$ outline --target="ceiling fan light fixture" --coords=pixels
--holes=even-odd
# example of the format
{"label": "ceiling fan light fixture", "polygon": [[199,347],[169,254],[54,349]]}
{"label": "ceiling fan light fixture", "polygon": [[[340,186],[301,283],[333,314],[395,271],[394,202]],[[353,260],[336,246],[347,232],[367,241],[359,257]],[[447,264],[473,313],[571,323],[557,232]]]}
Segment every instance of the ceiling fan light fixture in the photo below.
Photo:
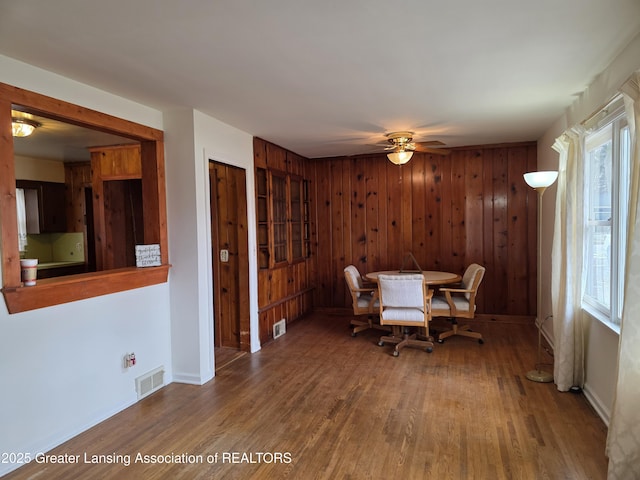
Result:
{"label": "ceiling fan light fixture", "polygon": [[402,165],[407,163],[412,158],[414,146],[412,143],[413,132],[402,131],[400,132],[393,132],[386,134],[388,142],[392,145],[386,149],[395,149],[387,155],[388,159],[393,163],[397,165]]}
{"label": "ceiling fan light fixture", "polygon": [[35,129],[41,125],[34,121],[28,119],[22,118],[12,118],[12,135],[15,137],[26,137],[32,134]]}
{"label": "ceiling fan light fixture", "polygon": [[397,165],[401,165],[405,164],[412,158],[413,152],[404,150],[401,150],[393,152],[387,154],[388,159],[393,163]]}

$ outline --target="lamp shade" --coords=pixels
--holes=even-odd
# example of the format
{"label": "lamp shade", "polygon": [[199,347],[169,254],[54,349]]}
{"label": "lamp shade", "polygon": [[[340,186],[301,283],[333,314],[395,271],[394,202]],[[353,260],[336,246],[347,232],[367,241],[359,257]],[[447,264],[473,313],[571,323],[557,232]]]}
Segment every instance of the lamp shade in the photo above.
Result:
{"label": "lamp shade", "polygon": [[558,176],[558,171],[539,171],[537,172],[533,172],[525,173],[524,178],[525,182],[531,187],[535,189],[540,188],[546,188],[554,183]]}
{"label": "lamp shade", "polygon": [[410,151],[400,150],[400,151],[389,153],[387,155],[388,159],[393,163],[397,165],[401,165],[407,163],[411,158],[414,152]]}

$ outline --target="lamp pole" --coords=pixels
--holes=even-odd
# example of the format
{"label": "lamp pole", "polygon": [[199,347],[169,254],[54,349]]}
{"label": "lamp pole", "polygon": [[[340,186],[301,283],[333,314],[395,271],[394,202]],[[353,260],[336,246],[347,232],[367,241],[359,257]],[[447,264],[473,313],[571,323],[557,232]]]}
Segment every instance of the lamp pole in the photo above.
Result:
{"label": "lamp pole", "polygon": [[527,184],[536,190],[538,195],[537,216],[538,244],[537,242],[537,312],[536,312],[538,332],[537,361],[534,370],[527,372],[526,378],[532,381],[542,383],[547,383],[553,381],[553,374],[544,371],[540,368],[541,364],[541,344],[542,334],[541,334],[543,319],[541,318],[542,312],[542,229],[542,201],[545,190],[556,181],[558,173],[547,171],[545,172],[533,172],[525,174],[524,178]]}

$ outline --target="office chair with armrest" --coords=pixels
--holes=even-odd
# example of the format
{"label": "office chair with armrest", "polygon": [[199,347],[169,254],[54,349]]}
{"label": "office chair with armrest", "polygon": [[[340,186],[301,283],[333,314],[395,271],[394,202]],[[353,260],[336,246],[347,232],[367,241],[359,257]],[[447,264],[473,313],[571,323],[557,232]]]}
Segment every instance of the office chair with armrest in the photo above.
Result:
{"label": "office chair with armrest", "polygon": [[480,333],[471,331],[469,325],[459,325],[457,319],[462,318],[474,319],[476,306],[475,301],[478,289],[484,275],[486,268],[475,263],[468,266],[463,276],[462,281],[459,287],[440,287],[439,292],[445,295],[435,295],[432,300],[432,317],[448,317],[452,324],[452,329],[439,334],[437,342],[441,343],[447,338],[454,335],[459,335],[478,339],[480,344],[484,343],[483,337]]}
{"label": "office chair with armrest", "polygon": [[[389,331],[389,327],[383,327],[378,323],[374,322],[374,317],[377,317],[379,310],[377,287],[376,283],[370,283],[365,281],[358,270],[354,265],[350,265],[344,268],[345,279],[351,295],[353,312],[354,316],[360,318],[355,318],[351,320],[352,331],[351,335],[355,337],[361,331],[371,328]],[[361,318],[366,315],[366,320]]]}
{"label": "office chair with armrest", "polygon": [[[433,347],[433,338],[428,335],[428,325],[431,318],[431,302],[432,290],[427,291],[423,274],[381,275],[378,278],[380,313],[380,324],[393,326],[393,334],[389,336],[382,336],[377,345],[384,346],[386,342],[396,344],[392,355],[397,357],[401,348],[406,346],[423,348],[431,354]],[[409,327],[416,327],[425,333],[424,339],[420,339],[418,333],[410,333]]]}

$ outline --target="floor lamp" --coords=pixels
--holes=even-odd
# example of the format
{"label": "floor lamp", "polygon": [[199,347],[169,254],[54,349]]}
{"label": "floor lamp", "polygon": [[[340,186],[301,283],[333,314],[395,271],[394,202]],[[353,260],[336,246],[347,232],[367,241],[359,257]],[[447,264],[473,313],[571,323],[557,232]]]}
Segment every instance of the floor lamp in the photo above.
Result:
{"label": "floor lamp", "polygon": [[558,171],[539,171],[539,172],[524,173],[524,180],[529,186],[536,190],[538,194],[537,217],[537,229],[538,233],[537,254],[537,310],[538,344],[536,369],[530,371],[526,374],[526,378],[536,382],[545,383],[553,381],[553,374],[541,370],[541,332],[543,320],[540,318],[542,310],[542,295],[541,297],[542,284],[542,200],[545,190],[554,183],[558,175]]}

